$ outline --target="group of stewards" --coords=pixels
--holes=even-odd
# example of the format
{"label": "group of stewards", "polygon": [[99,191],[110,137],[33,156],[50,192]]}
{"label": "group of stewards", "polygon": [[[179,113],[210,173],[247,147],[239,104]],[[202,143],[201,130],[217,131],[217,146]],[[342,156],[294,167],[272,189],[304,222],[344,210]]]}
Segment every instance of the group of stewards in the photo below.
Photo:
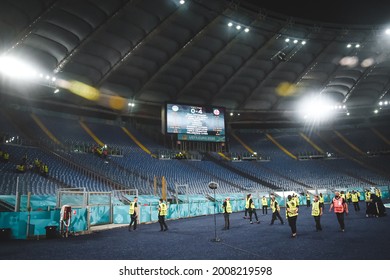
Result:
{"label": "group of stewards", "polygon": [[[375,193],[367,190],[365,194],[366,200],[366,217],[380,217],[386,215],[386,210],[381,199],[381,192],[379,188],[375,188]],[[341,232],[345,231],[344,215],[349,215],[348,204],[345,193],[343,192],[336,191],[334,196],[330,203],[329,212],[333,211],[336,215],[337,220],[340,227]],[[314,195],[313,202],[311,200],[310,192],[306,192],[306,202],[307,207],[311,206],[311,214],[314,219],[316,231],[322,231],[321,218],[324,212],[324,197],[322,193],[318,195]],[[297,229],[296,225],[299,211],[299,197],[294,193],[293,195],[288,195],[286,203],[286,218],[291,229],[291,237],[294,238],[297,236]],[[273,225],[275,220],[279,219],[282,225],[284,222],[280,214],[280,207],[277,202],[274,195],[271,195],[270,205],[272,212],[272,217],[270,225]],[[359,201],[360,199],[360,193],[354,190],[349,193],[356,212],[360,211]],[[248,195],[246,198],[245,213],[244,219],[246,217],[247,213],[251,211],[251,205],[250,200],[252,196]],[[264,195],[261,201],[263,213],[267,213],[265,209],[268,208],[267,199]],[[224,214],[229,211],[231,212],[231,207],[228,202],[226,209],[224,208]],[[230,226],[229,220],[225,217],[225,228]]]}
{"label": "group of stewards", "polygon": [[36,173],[38,173],[42,175],[43,176],[47,177],[49,173],[49,169],[48,165],[41,160],[35,158],[32,164],[33,165],[29,165],[27,157],[27,155],[25,155],[22,159],[21,163],[16,165],[16,171],[19,173],[24,173],[30,169],[31,169]]}
{"label": "group of stewards", "polygon": [[[367,189],[365,193],[366,203],[366,217],[374,216],[378,217],[386,215],[386,211],[381,200],[382,195],[380,189],[376,188],[374,193]],[[348,215],[349,211],[346,197],[342,195],[342,192],[336,191],[330,203],[329,212],[333,211],[336,215],[340,228],[341,233],[345,231],[344,215]],[[296,225],[299,212],[299,197],[294,193],[293,195],[288,195],[286,203],[286,218],[291,229],[291,238],[297,237],[297,227]],[[324,198],[322,193],[315,195],[311,204],[310,194],[306,192],[306,200],[310,201],[311,211],[311,215],[314,219],[316,231],[322,231],[321,218],[324,212]],[[249,214],[250,224],[253,224],[252,218],[255,217],[257,223],[260,223],[256,212],[256,208],[251,194],[246,195],[245,214],[244,219]],[[129,231],[131,231],[131,226],[136,231],[137,225],[137,220],[139,216],[139,209],[137,196],[130,204],[129,213],[131,220],[129,226]],[[160,226],[160,231],[167,231],[168,229],[165,220],[167,213],[167,205],[161,197],[158,207],[158,219]],[[232,207],[229,196],[223,201],[222,210],[224,218],[224,226],[223,230],[230,230],[230,215],[232,212]],[[273,225],[275,220],[279,219],[282,226],[284,222],[280,214],[280,207],[273,193],[271,196],[270,205],[272,212],[272,216],[270,225]],[[356,201],[359,202],[359,196],[356,191],[351,191],[351,200],[354,205],[355,211],[361,210],[355,206]],[[263,215],[267,214],[268,200],[264,195],[261,200]]]}
{"label": "group of stewards", "polygon": [[[134,230],[134,232],[137,228],[137,224],[139,217],[140,213],[138,201],[138,197],[134,197],[133,201],[130,202],[129,211],[130,219],[130,223],[128,229],[130,231]],[[160,225],[160,231],[167,231],[168,227],[165,221],[166,215],[167,217],[168,208],[166,202],[162,199],[164,198],[159,198],[159,203],[157,208],[158,212],[158,221]]]}

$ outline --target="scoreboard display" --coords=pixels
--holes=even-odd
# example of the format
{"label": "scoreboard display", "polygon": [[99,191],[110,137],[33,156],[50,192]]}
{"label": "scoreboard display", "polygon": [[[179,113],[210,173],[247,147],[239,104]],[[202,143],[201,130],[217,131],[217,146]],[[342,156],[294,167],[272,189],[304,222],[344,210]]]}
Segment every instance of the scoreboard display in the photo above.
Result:
{"label": "scoreboard display", "polygon": [[225,108],[213,106],[204,106],[190,105],[167,103],[165,108],[166,129],[166,133],[178,134],[178,140],[200,141],[221,142],[225,142]]}

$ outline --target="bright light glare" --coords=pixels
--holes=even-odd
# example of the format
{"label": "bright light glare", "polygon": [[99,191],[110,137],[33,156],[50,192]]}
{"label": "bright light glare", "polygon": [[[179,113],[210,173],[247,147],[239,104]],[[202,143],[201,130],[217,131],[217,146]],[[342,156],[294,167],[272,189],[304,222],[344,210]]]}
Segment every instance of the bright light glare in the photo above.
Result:
{"label": "bright light glare", "polygon": [[298,107],[298,111],[302,118],[306,119],[308,121],[322,121],[330,119],[335,113],[334,108],[334,102],[327,98],[323,96],[313,96],[306,99],[302,100]]}
{"label": "bright light glare", "polygon": [[37,72],[29,65],[26,63],[16,58],[8,56],[3,56],[1,57],[0,58],[0,72],[3,74],[12,78],[23,79],[31,79],[35,77]]}

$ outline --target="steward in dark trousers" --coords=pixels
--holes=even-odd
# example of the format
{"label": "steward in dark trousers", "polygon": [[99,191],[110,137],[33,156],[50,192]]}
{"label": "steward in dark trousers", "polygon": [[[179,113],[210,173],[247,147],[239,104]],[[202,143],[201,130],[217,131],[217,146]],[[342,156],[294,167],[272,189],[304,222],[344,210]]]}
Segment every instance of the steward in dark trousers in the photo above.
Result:
{"label": "steward in dark trousers", "polygon": [[224,218],[225,225],[224,223],[224,230],[229,230],[230,228],[230,215],[232,212],[232,208],[230,203],[230,199],[229,197],[225,199],[222,206],[223,210]]}
{"label": "steward in dark trousers", "polygon": [[249,209],[249,200],[251,196],[251,194],[249,194],[246,196],[245,209],[245,213],[243,218],[246,219],[247,217],[247,216]]}
{"label": "steward in dark trousers", "polygon": [[352,191],[351,197],[355,212],[356,212],[360,211],[359,200],[359,199],[358,195],[356,191]]}
{"label": "steward in dark trousers", "polygon": [[129,212],[131,220],[129,226],[128,230],[131,231],[131,227],[133,224],[133,230],[136,230],[137,226],[138,212],[138,198],[136,197],[134,197],[134,201],[130,202],[130,205]]}
{"label": "steward in dark trousers", "polygon": [[296,224],[298,215],[298,207],[296,206],[296,202],[293,200],[291,195],[288,195],[288,200],[286,204],[286,216],[288,220],[289,225],[291,229],[292,234],[291,237],[295,238],[297,234]]}
{"label": "steward in dark trousers", "polygon": [[319,203],[320,209],[321,207],[323,212],[324,208],[324,198],[322,193],[320,193],[319,196]]}
{"label": "steward in dark trousers", "polygon": [[160,224],[160,231],[167,231],[168,229],[168,228],[165,222],[165,217],[167,214],[167,205],[164,203],[162,197],[159,201],[158,212],[158,220]]}
{"label": "steward in dark trousers", "polygon": [[293,201],[295,201],[297,207],[299,208],[300,201],[299,200],[298,196],[295,194],[294,193],[292,197]]}
{"label": "steward in dark trousers", "polygon": [[335,197],[333,198],[331,203],[329,211],[330,213],[333,207],[335,213],[337,217],[338,222],[340,226],[340,231],[344,232],[345,228],[344,219],[344,214],[345,212],[347,216],[348,214],[348,205],[345,201],[345,199],[341,197],[339,192],[336,191],[335,193]]}
{"label": "steward in dark trousers", "polygon": [[264,212],[267,216],[268,203],[267,199],[264,195],[262,198],[262,212],[264,216]]}
{"label": "steward in dark trousers", "polygon": [[306,194],[307,207],[310,207],[311,205],[310,193],[308,191]]}
{"label": "steward in dark trousers", "polygon": [[366,211],[368,209],[371,201],[371,194],[370,190],[366,190],[365,193]]}
{"label": "steward in dark trousers", "polygon": [[249,210],[250,224],[253,224],[252,217],[254,213],[256,221],[259,225],[260,221],[258,219],[257,213],[256,212],[256,208],[252,198],[252,195],[250,195],[249,202]]}
{"label": "steward in dark trousers", "polygon": [[321,206],[320,205],[319,199],[318,195],[315,195],[314,198],[314,200],[312,204],[312,215],[314,218],[316,227],[316,231],[322,231],[321,222],[320,224],[320,219],[323,213],[323,210]]}
{"label": "steward in dark trousers", "polygon": [[282,226],[284,224],[283,220],[280,215],[280,208],[278,202],[275,200],[275,196],[271,196],[271,200],[270,204],[272,212],[272,217],[270,225],[273,225],[275,220],[278,218],[281,222]]}

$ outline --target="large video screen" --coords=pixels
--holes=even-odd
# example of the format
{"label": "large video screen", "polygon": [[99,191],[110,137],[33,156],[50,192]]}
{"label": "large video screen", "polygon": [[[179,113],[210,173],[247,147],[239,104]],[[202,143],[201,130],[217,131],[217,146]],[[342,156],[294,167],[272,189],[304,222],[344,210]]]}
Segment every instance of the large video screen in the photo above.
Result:
{"label": "large video screen", "polygon": [[190,105],[167,103],[165,108],[166,116],[166,133],[178,134],[178,140],[200,141],[221,142],[225,142],[225,108],[212,106],[202,106]]}

